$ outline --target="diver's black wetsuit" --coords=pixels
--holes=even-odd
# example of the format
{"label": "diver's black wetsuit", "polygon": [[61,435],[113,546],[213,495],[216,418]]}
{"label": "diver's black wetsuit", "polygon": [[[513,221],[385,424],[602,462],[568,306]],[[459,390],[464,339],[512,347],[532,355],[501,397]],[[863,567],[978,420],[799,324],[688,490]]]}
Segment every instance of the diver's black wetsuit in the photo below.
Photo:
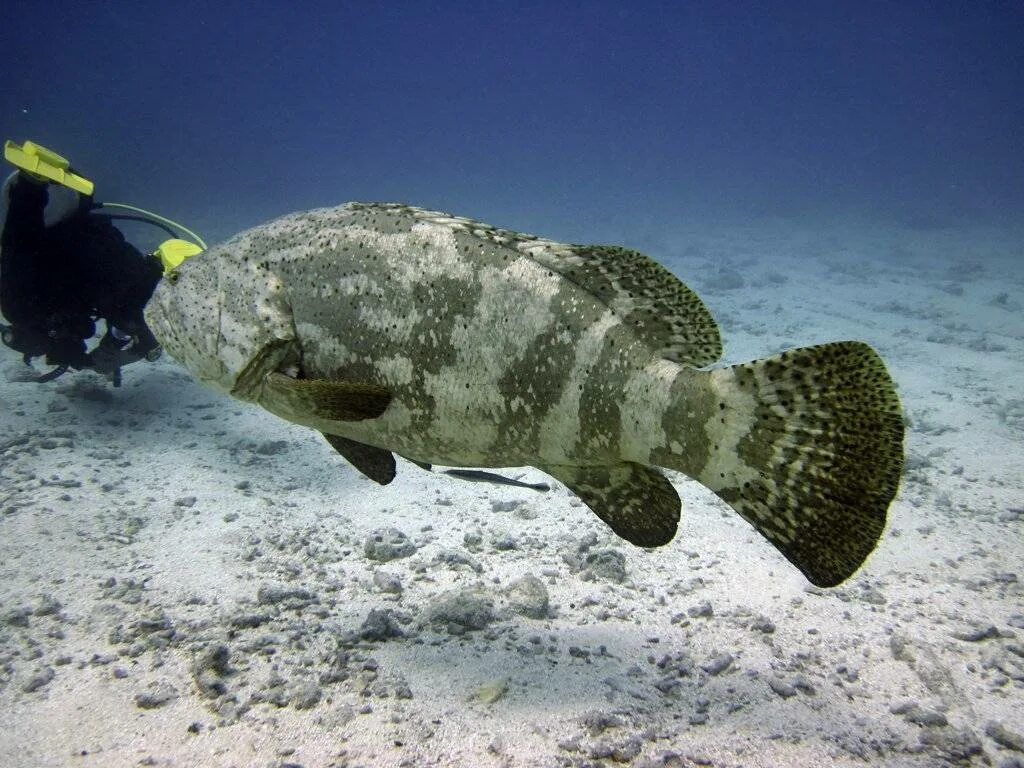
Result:
{"label": "diver's black wetsuit", "polygon": [[[26,360],[45,354],[48,364],[76,368],[93,368],[111,374],[119,365],[141,358],[158,349],[158,344],[143,320],[143,310],[161,276],[162,266],[158,257],[144,255],[128,242],[107,216],[89,212],[93,207],[92,197],[80,196],[78,210],[52,226],[44,226],[44,210],[49,198],[48,185],[19,174],[13,181],[5,225],[0,242],[0,311],[12,326],[4,331],[4,342],[26,356]],[[96,318],[104,318],[109,329],[95,353],[86,353],[86,340],[94,335]],[[121,356],[121,347],[128,343],[116,340],[108,331],[111,326],[134,338],[129,351]]]}

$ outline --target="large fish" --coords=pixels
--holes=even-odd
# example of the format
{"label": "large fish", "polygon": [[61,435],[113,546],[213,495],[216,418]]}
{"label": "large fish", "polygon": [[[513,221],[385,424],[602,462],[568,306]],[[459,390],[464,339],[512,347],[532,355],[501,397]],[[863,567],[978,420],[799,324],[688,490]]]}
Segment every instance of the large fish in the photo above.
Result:
{"label": "large fish", "polygon": [[903,423],[898,396],[881,358],[865,343],[848,341],[798,349],[746,364],[713,368],[722,351],[718,327],[700,298],[663,267],[638,252],[619,247],[569,245],[403,204],[354,204],[293,214],[252,229],[184,263],[157,287],[145,319],[166,350],[208,385],[319,432],[361,472],[383,484],[395,477],[395,453],[417,463],[462,467],[535,466],[569,486],[616,534],[641,547],[663,546],[675,536],[681,505],[677,492],[658,466],[679,471],[703,483],[739,513],[817,585],[836,585],[857,570],[880,538],[903,465]]}

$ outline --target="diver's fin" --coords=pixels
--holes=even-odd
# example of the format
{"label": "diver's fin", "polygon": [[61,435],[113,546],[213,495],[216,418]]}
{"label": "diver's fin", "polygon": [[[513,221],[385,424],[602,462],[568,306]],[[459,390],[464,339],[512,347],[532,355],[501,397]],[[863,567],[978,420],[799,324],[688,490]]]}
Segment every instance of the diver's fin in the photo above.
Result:
{"label": "diver's fin", "polygon": [[445,473],[460,479],[477,482],[483,482],[522,488],[543,492],[550,491],[550,486],[546,483],[529,483],[525,482],[487,471],[475,469],[456,469],[444,469]]}
{"label": "diver's fin", "polygon": [[265,385],[271,394],[288,404],[295,412],[307,414],[319,419],[339,421],[356,421],[375,418],[383,414],[391,400],[391,393],[385,388],[374,384],[334,381],[318,379],[296,379],[278,372],[271,372],[266,376]]}
{"label": "diver's fin", "polygon": [[351,464],[368,478],[382,485],[387,485],[394,479],[396,472],[396,464],[394,456],[390,451],[354,441],[338,435],[323,433],[324,437],[331,446]]}
{"label": "diver's fin", "polygon": [[904,423],[900,401],[893,382],[877,352],[863,342],[847,341],[791,350],[772,357],[706,373],[710,391],[718,400],[721,416],[706,423],[708,459],[694,477],[728,503],[817,586],[835,586],[852,575],[876,546],[884,529],[888,508],[897,491],[904,461]]}
{"label": "diver's fin", "polygon": [[681,502],[676,491],[667,478],[657,469],[630,462],[616,465],[587,467],[559,466],[548,466],[541,469],[564,483],[584,501],[617,535],[640,547],[654,547],[666,544],[674,537],[681,512]]}

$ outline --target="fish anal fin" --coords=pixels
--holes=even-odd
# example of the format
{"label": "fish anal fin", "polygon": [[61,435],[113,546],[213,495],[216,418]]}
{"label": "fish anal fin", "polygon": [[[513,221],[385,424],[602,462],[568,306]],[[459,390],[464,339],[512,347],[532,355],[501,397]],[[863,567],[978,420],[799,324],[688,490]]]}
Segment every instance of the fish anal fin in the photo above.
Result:
{"label": "fish anal fin", "polygon": [[394,456],[390,451],[354,441],[338,435],[323,433],[324,437],[331,446],[351,464],[368,478],[382,485],[387,485],[394,479],[396,472],[396,464]]}
{"label": "fish anal fin", "polygon": [[568,466],[549,466],[542,469],[565,484],[585,502],[618,536],[640,547],[655,547],[667,544],[675,535],[681,512],[681,501],[676,491],[669,481],[658,469],[630,462],[609,466],[580,467]]}
{"label": "fish anal fin", "polygon": [[357,421],[379,417],[384,413],[391,401],[391,394],[386,388],[376,384],[318,379],[297,379],[278,372],[271,372],[265,379],[263,399],[275,401],[276,410],[284,410],[324,420],[341,421]]}

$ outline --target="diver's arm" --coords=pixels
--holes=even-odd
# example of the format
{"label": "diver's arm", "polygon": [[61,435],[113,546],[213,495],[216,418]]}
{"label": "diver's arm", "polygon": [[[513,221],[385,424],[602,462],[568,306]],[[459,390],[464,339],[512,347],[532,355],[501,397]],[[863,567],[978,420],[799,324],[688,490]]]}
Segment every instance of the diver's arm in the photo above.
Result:
{"label": "diver's arm", "polygon": [[31,179],[19,171],[10,182],[8,208],[0,242],[0,313],[11,323],[21,323],[35,318],[38,312],[33,294],[34,278],[34,260],[43,243],[45,236],[44,212],[49,196],[46,184]]}
{"label": "diver's arm", "polygon": [[23,248],[31,248],[39,243],[44,233],[44,212],[49,199],[48,184],[32,179],[22,172],[17,172],[11,184],[7,215],[0,244],[5,254],[10,249],[16,251]]}

